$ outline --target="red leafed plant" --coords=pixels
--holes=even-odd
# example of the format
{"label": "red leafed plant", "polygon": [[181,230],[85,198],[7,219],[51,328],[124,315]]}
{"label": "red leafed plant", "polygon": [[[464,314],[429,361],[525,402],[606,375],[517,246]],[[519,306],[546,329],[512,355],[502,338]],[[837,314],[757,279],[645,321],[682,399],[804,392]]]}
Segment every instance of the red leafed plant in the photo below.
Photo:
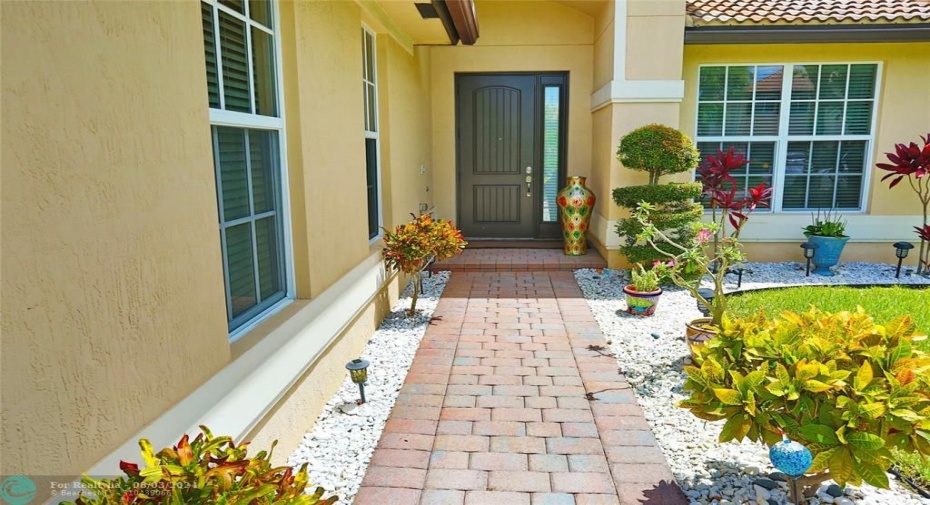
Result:
{"label": "red leafed plant", "polygon": [[247,454],[247,443],[236,445],[229,436],[214,437],[205,426],[200,426],[202,432],[191,441],[186,433],[176,446],[162,449],[157,454],[148,440],[139,440],[144,467],[121,460],[120,469],[127,475],[111,479],[95,479],[86,475],[82,479],[82,491],[75,505],[162,505],[214,503],[261,505],[331,505],[338,500],[334,495],[323,500],[324,489],[317,487],[311,495],[305,492],[310,483],[306,463],[297,471],[290,467],[272,467],[270,461],[276,441],[272,444],[271,451],[261,451],[251,458]]}
{"label": "red leafed plant", "polygon": [[467,243],[458,229],[449,221],[434,219],[428,214],[414,216],[413,221],[397,226],[393,232],[385,228],[383,254],[387,265],[412,276],[413,290],[411,306],[407,313],[410,317],[415,314],[415,307],[419,294],[421,274],[431,260],[442,261],[462,252]]}
{"label": "red leafed plant", "polygon": [[[713,211],[711,223],[702,223],[696,231],[696,239],[692,245],[678,243],[671,239],[654,225],[651,218],[655,208],[646,202],[641,203],[632,216],[644,226],[641,238],[655,247],[658,241],[667,242],[677,249],[675,253],[662,252],[673,261],[667,271],[672,282],[688,291],[711,312],[713,325],[720,325],[727,306],[724,287],[724,277],[728,267],[745,259],[739,239],[740,231],[755,209],[768,206],[771,195],[771,187],[766,187],[764,183],[740,192],[731,172],[744,166],[750,162],[743,156],[735,153],[732,147],[726,152],[720,151],[715,155],[709,155],[697,171],[704,185],[704,193],[709,199],[709,206]],[[714,297],[709,301],[698,292],[701,279],[706,275],[714,281]],[[708,247],[709,237],[714,237],[713,247]],[[725,233],[727,222],[732,228],[731,232]]]}
{"label": "red leafed plant", "polygon": [[925,136],[921,136],[922,147],[913,141],[909,145],[901,144],[895,144],[895,153],[885,153],[890,163],[877,163],[878,168],[889,172],[881,180],[891,180],[888,188],[893,188],[905,178],[911,187],[917,195],[923,206],[923,227],[915,227],[921,240],[918,256],[918,266],[917,273],[930,274],[930,236],[927,232],[930,227],[928,223],[928,214],[930,214],[930,132]]}

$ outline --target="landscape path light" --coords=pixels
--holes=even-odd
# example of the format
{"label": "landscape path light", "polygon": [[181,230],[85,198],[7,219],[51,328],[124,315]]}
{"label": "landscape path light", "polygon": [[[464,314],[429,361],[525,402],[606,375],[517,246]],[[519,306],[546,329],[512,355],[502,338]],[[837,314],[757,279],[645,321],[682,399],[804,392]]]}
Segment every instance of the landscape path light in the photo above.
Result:
{"label": "landscape path light", "polygon": [[901,270],[903,259],[907,257],[910,249],[914,248],[913,244],[906,242],[898,242],[893,244],[893,246],[896,250],[895,253],[898,260],[895,278],[899,278]]}
{"label": "landscape path light", "polygon": [[358,385],[360,393],[360,400],[356,403],[363,404],[366,402],[364,387],[367,380],[367,369],[369,365],[369,362],[363,359],[360,358],[354,359],[346,364],[346,368],[350,371],[351,380]]}
{"label": "landscape path light", "polygon": [[819,245],[811,242],[806,242],[799,245],[803,249],[803,253],[806,260],[806,276],[810,277],[810,271],[811,261],[815,254]]}

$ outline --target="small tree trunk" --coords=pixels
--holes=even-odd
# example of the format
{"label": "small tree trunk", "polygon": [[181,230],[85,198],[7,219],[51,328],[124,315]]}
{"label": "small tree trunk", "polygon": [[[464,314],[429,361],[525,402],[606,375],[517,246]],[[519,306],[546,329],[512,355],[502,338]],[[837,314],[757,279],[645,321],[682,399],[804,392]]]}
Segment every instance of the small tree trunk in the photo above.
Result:
{"label": "small tree trunk", "polygon": [[417,272],[412,275],[411,281],[413,284],[413,288],[412,299],[410,308],[407,312],[407,316],[414,316],[416,312],[416,305],[420,291],[420,279],[422,274],[422,270],[418,270]]}

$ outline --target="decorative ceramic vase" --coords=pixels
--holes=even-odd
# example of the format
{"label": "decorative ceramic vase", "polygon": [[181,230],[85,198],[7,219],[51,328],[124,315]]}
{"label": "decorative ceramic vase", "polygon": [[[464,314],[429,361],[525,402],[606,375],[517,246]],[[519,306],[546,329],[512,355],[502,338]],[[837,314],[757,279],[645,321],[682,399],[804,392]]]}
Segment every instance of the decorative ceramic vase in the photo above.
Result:
{"label": "decorative ceramic vase", "polygon": [[812,235],[808,237],[808,241],[818,246],[815,251],[812,261],[815,266],[813,273],[824,276],[834,276],[836,273],[829,269],[836,265],[839,261],[840,256],[849,237],[829,237]]}
{"label": "decorative ceramic vase", "polygon": [[566,187],[559,191],[557,198],[557,204],[560,208],[561,222],[563,230],[564,244],[564,254],[571,256],[585,255],[587,251],[586,231],[588,230],[590,218],[596,199],[593,193],[585,185],[586,177],[573,176],[568,178]]}
{"label": "decorative ceramic vase", "polygon": [[649,292],[644,292],[636,291],[632,285],[628,285],[623,288],[626,298],[627,309],[626,310],[629,314],[641,316],[651,316],[655,311],[660,297],[663,292],[662,288]]}

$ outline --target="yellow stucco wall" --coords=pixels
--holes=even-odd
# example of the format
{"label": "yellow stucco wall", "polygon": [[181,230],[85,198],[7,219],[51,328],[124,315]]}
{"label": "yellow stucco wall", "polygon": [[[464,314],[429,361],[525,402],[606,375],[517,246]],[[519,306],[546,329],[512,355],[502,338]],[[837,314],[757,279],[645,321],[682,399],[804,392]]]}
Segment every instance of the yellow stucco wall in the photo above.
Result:
{"label": "yellow stucco wall", "polygon": [[[101,459],[236,358],[242,355],[365,259],[380,253],[380,243],[368,244],[367,225],[360,31],[365,16],[355,2],[284,2],[280,4],[286,152],[297,300],[230,346],[227,327],[199,5],[196,1],[130,4],[115,2],[49,3],[3,3],[3,286],[2,354],[3,377],[3,463],[0,474],[79,474]],[[432,203],[428,48],[409,53],[375,26],[378,37],[383,217],[388,226],[407,219],[420,203]],[[358,355],[396,297],[402,279],[393,279],[352,321],[324,354],[251,433],[256,448],[268,448],[272,439],[282,439],[275,456],[281,464],[345,376],[344,363]]]}
{"label": "yellow stucco wall", "polygon": [[912,43],[908,44],[789,44],[767,45],[686,45],[684,74],[686,82],[685,98],[681,110],[681,128],[690,134],[694,133],[695,125],[698,65],[720,63],[831,63],[878,62],[882,64],[878,114],[872,161],[871,184],[867,206],[868,213],[874,215],[911,215],[919,213],[919,201],[903,187],[889,190],[886,183],[878,182],[883,175],[880,170],[874,168],[874,163],[885,161],[884,152],[892,151],[895,143],[917,141],[919,136],[926,133],[930,125],[927,114],[915,113],[926,101],[926,81],[918,76],[930,75],[930,60],[926,56],[930,48],[930,43]]}
{"label": "yellow stucco wall", "polygon": [[480,38],[474,47],[430,47],[432,141],[433,197],[439,217],[452,218],[456,217],[456,168],[454,75],[459,72],[569,72],[569,103],[567,169],[569,175],[591,176],[591,129],[590,96],[593,85],[593,59],[594,19],[572,8],[551,2],[494,1],[477,2],[476,7],[480,24]]}
{"label": "yellow stucco wall", "polygon": [[681,80],[681,69],[684,33],[685,0],[633,0],[628,2],[626,29],[626,42],[627,46],[625,66],[626,79],[641,80]]}
{"label": "yellow stucco wall", "polygon": [[[308,277],[297,277],[299,298],[315,297],[361,261],[368,253],[368,245],[363,108],[361,93],[361,20],[359,6],[353,2],[283,2],[282,9],[284,32],[292,28],[296,47],[287,48],[283,64],[285,75],[285,116],[288,122],[288,168],[291,185],[295,265],[298,271],[307,271]],[[299,124],[293,135],[290,128],[296,120]],[[289,21],[288,11],[294,12]]]}
{"label": "yellow stucco wall", "polygon": [[212,153],[199,5],[195,2],[4,2],[2,8],[2,177],[3,181],[2,344],[2,474],[77,475],[222,368],[229,356]]}

